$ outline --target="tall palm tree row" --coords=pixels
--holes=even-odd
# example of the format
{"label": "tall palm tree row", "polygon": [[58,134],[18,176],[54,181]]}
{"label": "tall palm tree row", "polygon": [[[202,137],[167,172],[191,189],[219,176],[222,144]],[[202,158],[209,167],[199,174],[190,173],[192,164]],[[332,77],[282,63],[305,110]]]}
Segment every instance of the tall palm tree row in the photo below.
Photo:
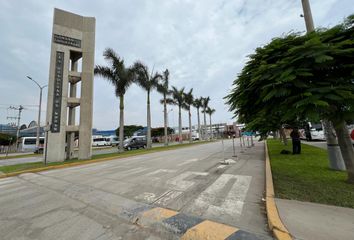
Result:
{"label": "tall palm tree row", "polygon": [[206,127],[207,129],[206,118],[206,111],[208,107],[210,101],[210,97],[205,97],[207,98],[202,98],[202,107],[203,109],[202,113],[204,113],[204,119],[203,134],[203,139],[206,140],[207,138]]}
{"label": "tall palm tree row", "polygon": [[150,149],[151,147],[151,120],[150,101],[150,94],[152,90],[156,88],[159,82],[162,78],[162,75],[157,72],[151,71],[150,73],[148,67],[144,64],[142,62],[138,61],[138,62],[134,63],[133,68],[134,71],[137,75],[137,84],[145,90],[146,90],[147,94],[147,148]]}
{"label": "tall palm tree row", "polygon": [[162,103],[164,108],[163,113],[164,111],[164,145],[167,146],[168,144],[168,128],[167,124],[168,120],[167,105],[167,96],[170,94],[169,89],[169,72],[167,68],[163,73],[162,76],[162,82],[157,84],[157,91],[163,95]]}
{"label": "tall palm tree row", "polygon": [[192,142],[192,130],[191,113],[191,106],[193,106],[194,100],[193,93],[192,95],[193,89],[193,88],[188,92],[183,94],[184,101],[183,106],[188,112],[189,122],[189,142]]}
{"label": "tall palm tree row", "polygon": [[178,122],[179,126],[179,142],[182,143],[182,121],[181,110],[184,104],[184,92],[185,88],[177,89],[176,87],[172,86],[172,88],[170,92],[172,97],[166,101],[170,104],[173,104],[178,106],[179,110],[179,118]]}
{"label": "tall palm tree row", "polygon": [[196,98],[193,103],[193,105],[197,110],[198,127],[198,137],[200,140],[202,136],[201,133],[200,118],[200,114],[199,110],[202,106],[202,97],[198,98]]}
{"label": "tall palm tree row", "polygon": [[124,96],[129,86],[133,83],[135,79],[135,75],[134,71],[132,67],[125,67],[124,60],[120,58],[114,50],[108,47],[103,54],[104,58],[110,63],[110,66],[106,66],[96,65],[94,70],[94,74],[102,77],[109,81],[115,88],[115,94],[119,99],[120,104],[119,105],[120,113],[119,126],[119,151],[122,152],[124,151],[123,141],[124,139]]}
{"label": "tall palm tree row", "polygon": [[209,106],[206,110],[206,112],[209,116],[209,121],[210,125],[209,123],[210,129],[210,140],[213,139],[212,123],[211,115],[215,112],[215,109],[211,109]]}

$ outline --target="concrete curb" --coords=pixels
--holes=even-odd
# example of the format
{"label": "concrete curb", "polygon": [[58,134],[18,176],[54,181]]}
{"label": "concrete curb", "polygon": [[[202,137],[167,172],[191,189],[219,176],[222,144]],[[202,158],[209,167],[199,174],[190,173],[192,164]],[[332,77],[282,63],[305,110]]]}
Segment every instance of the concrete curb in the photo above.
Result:
{"label": "concrete curb", "polygon": [[270,161],[268,151],[267,143],[265,140],[265,151],[266,165],[265,169],[266,173],[266,209],[269,227],[276,239],[281,240],[292,240],[292,238],[289,232],[286,228],[282,222],[278,212],[276,204],[274,198],[274,189],[271,168]]}

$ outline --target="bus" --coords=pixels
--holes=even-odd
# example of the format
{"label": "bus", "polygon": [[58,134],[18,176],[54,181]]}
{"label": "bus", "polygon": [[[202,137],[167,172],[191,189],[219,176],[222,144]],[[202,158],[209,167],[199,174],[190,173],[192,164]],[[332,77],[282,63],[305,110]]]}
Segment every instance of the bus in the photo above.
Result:
{"label": "bus", "polygon": [[[22,137],[19,148],[21,152],[32,152],[36,151],[36,137]],[[45,138],[44,137],[40,137],[39,140],[39,149],[43,149],[44,145]]]}

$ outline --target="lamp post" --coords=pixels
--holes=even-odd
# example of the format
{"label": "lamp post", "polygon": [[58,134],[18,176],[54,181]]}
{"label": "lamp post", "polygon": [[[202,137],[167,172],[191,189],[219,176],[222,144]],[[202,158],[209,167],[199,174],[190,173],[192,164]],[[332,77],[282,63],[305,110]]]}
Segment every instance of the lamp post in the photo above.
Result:
{"label": "lamp post", "polygon": [[44,85],[42,86],[36,81],[29,76],[27,76],[27,78],[34,82],[39,88],[40,90],[40,92],[39,106],[38,117],[37,127],[36,140],[36,150],[39,151],[39,143],[40,127],[41,110],[42,98],[42,92],[43,88],[47,87],[49,85]]}
{"label": "lamp post", "polygon": [[[172,107],[168,112],[167,110],[167,131],[168,133],[169,123],[169,114],[172,110],[173,111]],[[169,138],[168,141],[169,143]],[[168,135],[169,137],[169,134]]]}

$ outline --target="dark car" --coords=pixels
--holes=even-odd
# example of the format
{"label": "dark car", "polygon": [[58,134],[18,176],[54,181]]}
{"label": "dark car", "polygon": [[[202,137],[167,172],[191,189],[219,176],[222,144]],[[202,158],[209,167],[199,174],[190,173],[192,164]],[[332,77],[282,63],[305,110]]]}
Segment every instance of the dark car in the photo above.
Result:
{"label": "dark car", "polygon": [[147,142],[146,137],[144,136],[137,136],[125,140],[124,143],[124,148],[127,150],[143,148],[146,148]]}

